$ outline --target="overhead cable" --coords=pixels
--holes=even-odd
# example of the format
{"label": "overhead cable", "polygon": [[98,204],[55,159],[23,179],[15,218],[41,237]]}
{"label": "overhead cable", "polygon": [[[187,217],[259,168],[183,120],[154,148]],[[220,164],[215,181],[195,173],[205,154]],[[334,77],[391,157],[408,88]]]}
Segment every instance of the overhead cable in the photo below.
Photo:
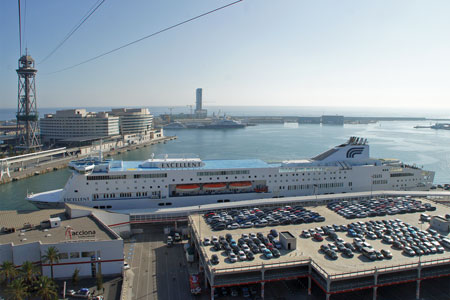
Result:
{"label": "overhead cable", "polygon": [[189,19],[168,27],[138,39],[106,52],[76,64],[47,74],[52,74],[62,72],[90,62],[117,51],[137,43],[154,36],[174,28],[195,20],[218,11],[243,1],[244,0],[240,0],[233,2],[215,9],[199,15],[195,17]]}
{"label": "overhead cable", "polygon": [[18,0],[18,11],[19,27],[19,40],[20,48],[19,53],[20,51],[20,57],[22,57],[22,44],[21,27],[21,9],[20,0]]}
{"label": "overhead cable", "polygon": [[41,61],[38,63],[42,63],[44,62],[56,52],[73,34],[86,22],[88,18],[94,14],[95,12],[106,0],[99,0],[88,11],[81,19],[72,29],[58,45]]}

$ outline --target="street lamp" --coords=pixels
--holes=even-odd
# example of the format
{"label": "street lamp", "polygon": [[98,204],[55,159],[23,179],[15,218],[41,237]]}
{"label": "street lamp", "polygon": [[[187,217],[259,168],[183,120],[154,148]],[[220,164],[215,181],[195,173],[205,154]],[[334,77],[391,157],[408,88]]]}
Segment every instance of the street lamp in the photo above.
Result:
{"label": "street lamp", "polygon": [[98,275],[102,276],[101,265],[101,257],[97,257],[98,267]]}

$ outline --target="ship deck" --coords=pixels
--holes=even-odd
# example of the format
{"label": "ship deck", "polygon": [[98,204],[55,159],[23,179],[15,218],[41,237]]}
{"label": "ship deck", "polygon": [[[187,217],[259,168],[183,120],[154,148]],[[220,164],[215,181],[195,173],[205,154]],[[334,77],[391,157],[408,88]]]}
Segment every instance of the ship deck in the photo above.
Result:
{"label": "ship deck", "polygon": [[272,163],[270,164],[261,160],[257,159],[242,159],[240,160],[203,160],[204,166],[200,167],[190,168],[143,168],[139,166],[144,162],[142,161],[123,161],[122,167],[116,167],[114,166],[110,167],[110,172],[140,171],[159,170],[163,171],[174,170],[217,170],[238,169],[279,168],[281,164]]}

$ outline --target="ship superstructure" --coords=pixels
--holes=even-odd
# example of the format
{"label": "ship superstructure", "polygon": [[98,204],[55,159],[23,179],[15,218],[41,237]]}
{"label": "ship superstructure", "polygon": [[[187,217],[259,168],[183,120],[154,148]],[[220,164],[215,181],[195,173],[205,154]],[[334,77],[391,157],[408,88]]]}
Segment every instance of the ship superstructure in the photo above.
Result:
{"label": "ship superstructure", "polygon": [[115,161],[71,162],[73,173],[63,189],[36,194],[28,195],[27,199],[39,207],[48,207],[61,206],[65,203],[74,203],[101,209],[109,209],[118,210],[123,209],[180,207],[265,198],[270,198],[383,190],[425,190],[431,188],[435,172],[426,171],[414,166],[404,164],[398,160],[374,159],[369,157],[369,146],[366,139],[352,137],[346,142],[310,159],[285,161],[278,163],[268,163],[258,159],[232,160],[202,160],[196,157],[172,158],[168,156],[141,161]]}

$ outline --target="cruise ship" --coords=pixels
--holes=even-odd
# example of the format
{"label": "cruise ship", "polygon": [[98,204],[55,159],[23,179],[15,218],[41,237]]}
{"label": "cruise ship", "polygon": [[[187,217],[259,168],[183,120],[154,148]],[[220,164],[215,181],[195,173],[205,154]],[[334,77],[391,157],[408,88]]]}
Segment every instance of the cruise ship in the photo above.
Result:
{"label": "cruise ship", "polygon": [[73,171],[64,188],[40,193],[27,195],[27,199],[39,208],[45,208],[62,206],[66,203],[73,203],[100,209],[115,210],[140,209],[153,209],[173,207],[182,207],[257,199],[382,190],[428,190],[432,185],[435,173],[392,159],[378,159],[370,158],[368,140],[352,136],[347,142],[332,148],[310,159],[290,160],[277,163],[269,163],[256,159],[234,160],[202,160],[196,157],[170,158],[166,156],[159,158],[153,157],[145,161],[114,161],[92,160],[74,161],[69,166]]}

